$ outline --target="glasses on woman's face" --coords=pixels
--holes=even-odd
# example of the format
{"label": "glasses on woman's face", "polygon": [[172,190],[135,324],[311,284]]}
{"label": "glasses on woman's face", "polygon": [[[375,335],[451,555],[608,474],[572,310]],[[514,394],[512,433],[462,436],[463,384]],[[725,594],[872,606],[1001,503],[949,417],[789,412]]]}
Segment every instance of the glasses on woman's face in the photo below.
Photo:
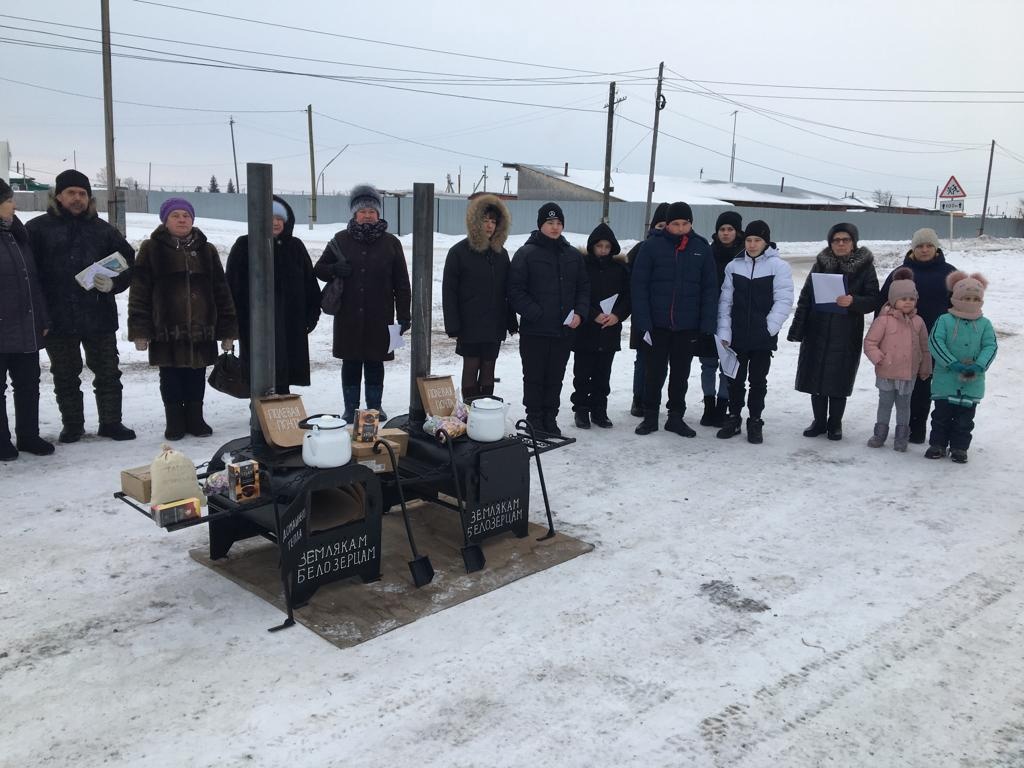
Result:
{"label": "glasses on woman's face", "polygon": [[831,240],[831,243],[835,244],[852,243],[852,238],[848,237],[836,237]]}

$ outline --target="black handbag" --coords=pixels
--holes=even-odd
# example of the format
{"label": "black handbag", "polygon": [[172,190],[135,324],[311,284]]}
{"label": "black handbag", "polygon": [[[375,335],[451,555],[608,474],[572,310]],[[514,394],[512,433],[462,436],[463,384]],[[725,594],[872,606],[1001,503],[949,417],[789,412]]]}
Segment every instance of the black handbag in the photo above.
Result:
{"label": "black handbag", "polygon": [[216,390],[233,397],[241,399],[248,399],[250,395],[248,376],[238,357],[232,351],[221,353],[215,362],[208,378],[209,385]]}
{"label": "black handbag", "polygon": [[342,278],[336,277],[325,285],[321,294],[320,304],[323,312],[330,315],[334,315],[338,313],[341,308],[344,283]]}

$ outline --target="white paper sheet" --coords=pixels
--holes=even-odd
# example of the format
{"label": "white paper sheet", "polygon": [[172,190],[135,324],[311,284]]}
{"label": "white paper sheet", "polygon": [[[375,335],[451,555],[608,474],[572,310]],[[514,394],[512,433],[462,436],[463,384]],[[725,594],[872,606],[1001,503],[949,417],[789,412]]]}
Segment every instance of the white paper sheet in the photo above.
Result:
{"label": "white paper sheet", "polygon": [[618,298],[619,294],[615,294],[599,302],[599,306],[604,314],[611,314],[614,305]]}
{"label": "white paper sheet", "polygon": [[78,283],[86,290],[92,290],[95,276],[101,275],[113,278],[128,268],[127,262],[119,253],[113,253],[95,263],[89,265],[75,276]]}
{"label": "white paper sheet", "polygon": [[837,298],[846,294],[843,275],[827,273],[811,273],[814,300],[816,304],[835,304]]}
{"label": "white paper sheet", "polygon": [[650,332],[645,332],[644,336],[643,337],[643,341],[647,343],[648,345],[653,346],[653,343]]}
{"label": "white paper sheet", "polygon": [[405,338],[401,334],[401,328],[400,324],[388,325],[389,335],[389,353],[406,346]]}
{"label": "white paper sheet", "polygon": [[724,345],[721,338],[716,334],[714,337],[719,360],[721,365],[722,371],[728,378],[735,379],[739,367],[739,363],[737,355],[731,348]]}
{"label": "white paper sheet", "polygon": [[573,320],[575,314],[574,310],[570,310],[563,323],[564,326],[569,326]]}

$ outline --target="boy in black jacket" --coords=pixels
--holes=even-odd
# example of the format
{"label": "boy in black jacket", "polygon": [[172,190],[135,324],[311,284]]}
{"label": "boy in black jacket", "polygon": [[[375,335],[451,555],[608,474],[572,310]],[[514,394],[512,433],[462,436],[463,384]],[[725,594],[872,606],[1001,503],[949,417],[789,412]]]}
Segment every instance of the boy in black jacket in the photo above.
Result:
{"label": "boy in black jacket", "polygon": [[[589,430],[591,423],[605,429],[613,426],[607,415],[607,402],[610,391],[610,376],[615,353],[620,349],[621,324],[628,316],[631,308],[629,273],[624,263],[614,259],[622,251],[613,231],[607,224],[601,222],[589,236],[584,258],[590,286],[590,310],[573,337],[574,365],[574,391],[572,398],[576,427]],[[613,298],[610,312],[605,312],[600,303]]]}
{"label": "boy in black jacket", "polygon": [[538,227],[512,258],[508,280],[508,293],[512,307],[520,316],[520,351],[523,367],[523,399],[528,421],[536,430],[560,436],[557,420],[561,389],[570,350],[572,330],[580,325],[589,308],[589,283],[581,256],[562,235],[564,216],[560,207],[552,202],[543,205],[538,212]]}

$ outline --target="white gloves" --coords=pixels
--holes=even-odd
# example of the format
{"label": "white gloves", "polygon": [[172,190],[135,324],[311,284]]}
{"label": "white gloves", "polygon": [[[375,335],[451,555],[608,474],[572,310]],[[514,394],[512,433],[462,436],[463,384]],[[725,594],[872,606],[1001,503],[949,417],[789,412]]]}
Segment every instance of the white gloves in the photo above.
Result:
{"label": "white gloves", "polygon": [[100,292],[107,293],[113,289],[114,285],[113,279],[107,276],[98,274],[94,276],[93,283],[93,287]]}

